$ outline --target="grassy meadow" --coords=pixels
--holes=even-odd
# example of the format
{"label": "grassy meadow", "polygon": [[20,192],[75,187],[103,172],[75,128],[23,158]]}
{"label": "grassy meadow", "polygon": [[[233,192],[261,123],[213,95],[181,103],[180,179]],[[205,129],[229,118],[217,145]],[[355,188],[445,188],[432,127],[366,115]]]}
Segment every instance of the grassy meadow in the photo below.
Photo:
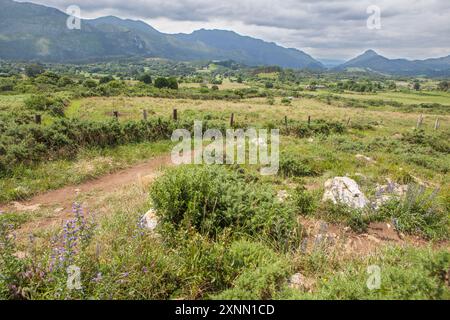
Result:
{"label": "grassy meadow", "polygon": [[[281,82],[279,73],[268,72],[244,77],[242,84],[225,77],[215,90],[184,78],[179,90],[160,88],[134,80],[111,80],[103,84],[94,76],[89,84],[84,78],[62,88],[52,84],[45,86],[50,98],[38,100],[39,81],[24,78],[16,80],[22,89],[0,94],[1,129],[0,154],[0,268],[0,298],[7,299],[442,299],[450,300],[450,222],[450,93],[433,90],[379,90],[375,92],[337,92],[331,88],[306,91],[293,82]],[[203,120],[209,128],[229,128],[232,113],[235,128],[280,128],[280,167],[277,176],[259,176],[260,165],[174,166],[163,162],[151,180],[134,179],[131,184],[92,189],[84,193],[82,187],[99,178],[144,164],[158,156],[169,154],[174,144],[170,139],[171,132],[178,127],[189,128],[194,120]],[[409,187],[404,198],[395,198],[378,208],[354,209],[322,201],[325,182],[331,178],[346,176],[354,179],[369,199],[377,198],[377,186],[393,183]],[[73,195],[76,203],[73,208],[64,203],[38,203],[52,197],[52,191],[68,186],[82,189]],[[67,289],[67,267],[80,267],[82,290]],[[371,265],[381,269],[381,283],[377,289],[368,289]],[[158,222],[155,231],[143,226],[142,216],[153,208]],[[221,69],[212,65],[200,69],[196,76],[213,74]],[[292,283],[293,274],[302,274],[302,283]],[[42,114],[42,124],[34,123],[34,114]],[[178,122],[172,119],[173,108],[178,110]],[[148,120],[143,122],[143,110],[147,110]],[[267,85],[267,81],[274,81],[274,87]]]}

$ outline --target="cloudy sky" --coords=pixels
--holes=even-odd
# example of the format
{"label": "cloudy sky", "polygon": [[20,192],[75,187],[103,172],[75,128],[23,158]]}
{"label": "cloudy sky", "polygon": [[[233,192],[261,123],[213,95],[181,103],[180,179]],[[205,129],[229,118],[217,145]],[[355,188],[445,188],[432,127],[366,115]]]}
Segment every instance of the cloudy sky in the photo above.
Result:
{"label": "cloudy sky", "polygon": [[[106,15],[113,15],[123,18],[139,19],[148,23],[160,31],[168,33],[189,33],[199,28],[232,30],[239,33],[275,42],[279,45],[301,49],[317,58],[327,59],[346,59],[354,56],[367,49],[372,49],[390,58],[404,57],[412,59],[445,56],[450,54],[450,0],[286,0],[282,1],[268,0],[228,0],[224,1],[204,0],[77,0],[28,0],[28,1],[55,7],[64,11],[70,5],[78,5],[81,9],[82,18],[93,18]],[[374,12],[366,13],[369,6],[378,6],[381,11],[381,29],[368,29],[367,20]]]}

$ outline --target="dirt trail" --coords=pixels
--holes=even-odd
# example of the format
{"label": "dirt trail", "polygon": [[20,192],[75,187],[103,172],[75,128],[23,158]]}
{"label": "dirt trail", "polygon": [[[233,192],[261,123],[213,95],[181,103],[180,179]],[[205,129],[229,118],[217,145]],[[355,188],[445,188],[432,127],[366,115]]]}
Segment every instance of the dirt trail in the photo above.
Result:
{"label": "dirt trail", "polygon": [[155,157],[148,161],[126,169],[121,170],[81,184],[69,186],[59,189],[50,191],[37,195],[26,201],[15,202],[5,205],[0,205],[0,210],[6,212],[10,211],[29,212],[33,212],[40,208],[45,207],[58,206],[59,208],[66,209],[70,208],[79,194],[88,194],[93,191],[106,193],[111,192],[118,188],[140,180],[141,179],[148,182],[154,179],[158,174],[160,167],[166,167],[172,165],[170,155],[164,155]]}

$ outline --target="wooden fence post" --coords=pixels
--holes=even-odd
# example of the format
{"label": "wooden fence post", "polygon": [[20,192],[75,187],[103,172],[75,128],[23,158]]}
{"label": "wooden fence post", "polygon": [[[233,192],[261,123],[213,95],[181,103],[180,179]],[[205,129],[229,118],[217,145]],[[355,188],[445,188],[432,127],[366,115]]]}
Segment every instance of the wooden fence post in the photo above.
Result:
{"label": "wooden fence post", "polygon": [[175,121],[179,120],[178,119],[177,109],[173,109],[173,120]]}
{"label": "wooden fence post", "polygon": [[35,117],[35,123],[37,124],[41,124],[42,120],[42,118],[40,114],[36,114]]}
{"label": "wooden fence post", "polygon": [[234,113],[232,113],[230,119],[230,127],[233,127],[234,125]]}
{"label": "wooden fence post", "polygon": [[434,130],[438,130],[440,127],[440,120],[438,116],[436,119],[436,120],[434,128]]}
{"label": "wooden fence post", "polygon": [[143,110],[143,118],[146,122],[147,121],[148,115],[147,110]]}
{"label": "wooden fence post", "polygon": [[288,128],[288,119],[286,115],[284,118],[284,119],[286,130],[287,132]]}
{"label": "wooden fence post", "polygon": [[308,126],[310,126],[311,122],[311,116],[308,116]]}
{"label": "wooden fence post", "polygon": [[421,114],[418,119],[417,124],[416,128],[417,126],[417,130],[418,129],[422,126],[424,117],[423,118],[423,114]]}

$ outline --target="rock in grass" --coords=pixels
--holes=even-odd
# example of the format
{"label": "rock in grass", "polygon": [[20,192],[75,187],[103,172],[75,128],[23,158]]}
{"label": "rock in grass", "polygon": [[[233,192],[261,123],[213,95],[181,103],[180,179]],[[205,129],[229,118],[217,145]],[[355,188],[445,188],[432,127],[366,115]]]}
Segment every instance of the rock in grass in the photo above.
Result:
{"label": "rock in grass", "polygon": [[315,283],[314,280],[310,279],[307,278],[300,273],[295,273],[297,274],[292,275],[288,283],[290,288],[294,289],[308,292],[312,292]]}
{"label": "rock in grass", "polygon": [[391,180],[387,179],[387,185],[377,185],[375,193],[375,200],[373,203],[373,208],[377,209],[384,204],[394,199],[399,199],[403,198],[406,194],[408,190],[408,185],[401,185],[391,181]]}
{"label": "rock in grass", "polygon": [[366,207],[369,202],[365,195],[361,192],[357,183],[353,180],[347,177],[336,177],[325,182],[325,192],[323,197],[323,201],[331,201],[336,204],[341,203],[346,205],[352,208],[359,209]]}
{"label": "rock in grass", "polygon": [[278,190],[277,198],[279,202],[285,202],[289,197],[289,193],[285,190],[280,190],[279,192]]}
{"label": "rock in grass", "polygon": [[151,209],[142,217],[141,222],[142,227],[151,231],[154,231],[156,228],[158,224],[158,222],[156,214],[156,210],[152,209]]}
{"label": "rock in grass", "polygon": [[369,163],[376,163],[376,161],[369,157],[365,156],[361,154],[358,154],[354,157],[357,159],[364,162]]}

